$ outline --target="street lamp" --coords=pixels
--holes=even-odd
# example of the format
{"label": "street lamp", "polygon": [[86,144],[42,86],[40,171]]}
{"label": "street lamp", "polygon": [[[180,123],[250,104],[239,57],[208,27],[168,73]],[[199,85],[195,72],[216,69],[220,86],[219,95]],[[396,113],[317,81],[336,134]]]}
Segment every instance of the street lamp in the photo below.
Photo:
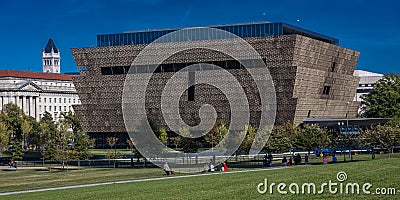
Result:
{"label": "street lamp", "polygon": [[[348,120],[348,110],[349,102],[346,102],[346,134],[348,134],[349,127]],[[351,147],[349,149],[349,157],[352,161],[352,156]],[[351,140],[351,137],[349,137],[349,140]]]}
{"label": "street lamp", "polygon": [[346,102],[346,133],[348,130],[348,110],[349,102]]}

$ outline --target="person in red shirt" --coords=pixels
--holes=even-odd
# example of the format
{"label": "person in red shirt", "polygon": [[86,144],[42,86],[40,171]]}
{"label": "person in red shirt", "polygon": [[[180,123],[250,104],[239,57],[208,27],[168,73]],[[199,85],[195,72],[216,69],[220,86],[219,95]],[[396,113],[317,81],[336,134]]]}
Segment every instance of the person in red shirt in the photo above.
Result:
{"label": "person in red shirt", "polygon": [[228,167],[226,163],[224,161],[223,163],[223,167],[224,171],[228,171]]}

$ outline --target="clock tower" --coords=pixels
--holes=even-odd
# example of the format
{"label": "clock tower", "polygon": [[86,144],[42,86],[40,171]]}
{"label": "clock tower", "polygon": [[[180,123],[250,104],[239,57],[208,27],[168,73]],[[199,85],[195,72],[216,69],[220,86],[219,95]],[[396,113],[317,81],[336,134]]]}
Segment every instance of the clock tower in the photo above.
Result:
{"label": "clock tower", "polygon": [[42,68],[43,72],[50,73],[60,73],[60,53],[59,49],[57,49],[52,38],[50,38],[45,48],[45,49],[42,50]]}

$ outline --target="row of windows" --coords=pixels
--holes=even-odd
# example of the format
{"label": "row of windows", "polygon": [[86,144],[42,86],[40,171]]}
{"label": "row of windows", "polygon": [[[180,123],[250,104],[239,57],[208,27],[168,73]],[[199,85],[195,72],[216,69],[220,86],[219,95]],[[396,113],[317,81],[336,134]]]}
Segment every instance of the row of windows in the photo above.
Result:
{"label": "row of windows", "polygon": [[372,87],[375,85],[373,84],[359,84],[359,87]]}
{"label": "row of windows", "polygon": [[[248,68],[253,68],[266,66],[258,60],[244,60],[240,62],[236,60],[228,60],[226,61],[216,61],[200,63],[175,63],[171,64],[151,65],[134,66],[130,72],[130,66],[125,66],[105,67],[101,67],[101,71],[102,75],[113,75],[133,73],[151,73],[176,72],[181,70],[186,67],[191,65],[198,64],[190,68],[195,71],[212,70],[216,69],[215,65],[224,69],[243,69],[244,65]],[[265,64],[265,59],[264,62]]]}
{"label": "row of windows", "polygon": [[[43,103],[52,103],[52,99],[53,99],[53,103],[57,103],[57,98],[43,98]],[[72,98],[68,98],[68,103],[80,103],[80,100],[78,99]],[[67,98],[58,98],[58,103],[67,103]],[[42,98],[39,98],[39,102],[42,102]]]}
{"label": "row of windows", "polygon": [[[51,114],[53,119],[58,119],[56,118],[60,119],[62,115],[63,112],[57,113],[59,112],[53,112],[55,113]],[[43,116],[43,114],[39,114],[40,120]]]}
{"label": "row of windows", "polygon": [[[73,84],[69,83],[70,84],[66,83],[54,83],[54,86],[62,86],[73,87]],[[48,85],[53,86],[53,82],[48,82],[50,83],[46,82],[40,82],[34,81],[35,84]]]}
{"label": "row of windows", "polygon": [[[67,112],[68,110],[68,112],[72,110],[72,107],[70,106],[66,107],[68,106],[58,106],[58,110],[57,110],[57,106],[43,106],[43,108],[40,104],[39,106],[39,110],[43,112],[46,111],[52,111],[52,107],[53,109],[53,111],[61,111]],[[63,111],[62,109],[63,107]]]}
{"label": "row of windows", "polygon": [[357,93],[370,93],[372,90],[373,89],[357,89]]}
{"label": "row of windows", "polygon": [[[167,38],[168,41],[159,41],[162,42],[187,41],[217,39],[232,38],[231,33],[232,33],[242,38],[249,37],[273,36],[282,35],[283,33],[283,28],[282,23],[253,23],[251,24],[232,25],[220,26],[214,26],[210,28],[214,28],[226,31],[230,33],[223,32],[219,32],[211,29],[185,29],[174,34]],[[148,44],[154,41],[162,36],[177,30],[179,29],[169,29],[165,30],[141,31],[127,33],[115,34],[97,35],[97,46],[116,46],[125,45],[144,44]]]}
{"label": "row of windows", "polygon": [[59,60],[56,59],[56,61],[55,59],[53,64],[52,60],[48,59],[45,59],[44,61],[44,65],[47,66],[55,65],[59,65]]}

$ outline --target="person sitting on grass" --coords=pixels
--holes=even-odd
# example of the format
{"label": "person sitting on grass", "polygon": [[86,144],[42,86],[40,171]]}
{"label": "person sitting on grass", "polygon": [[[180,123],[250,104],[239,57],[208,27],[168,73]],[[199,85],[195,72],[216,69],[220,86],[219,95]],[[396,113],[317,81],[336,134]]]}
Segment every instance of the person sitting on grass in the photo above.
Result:
{"label": "person sitting on grass", "polygon": [[223,171],[228,171],[228,167],[226,163],[224,161],[223,163]]}
{"label": "person sitting on grass", "polygon": [[301,163],[301,159],[302,161],[301,155],[298,153],[296,156],[296,161],[297,161],[296,165],[300,165]]}
{"label": "person sitting on grass", "polygon": [[292,166],[292,159],[293,161],[292,156],[289,157],[289,163],[288,161],[287,166]]}
{"label": "person sitting on grass", "polygon": [[270,167],[272,167],[272,165],[273,157],[271,151],[268,156],[269,164]]}
{"label": "person sitting on grass", "polygon": [[206,163],[204,166],[204,172],[208,172],[209,170],[209,165]]}
{"label": "person sitting on grass", "polygon": [[165,172],[165,176],[173,175],[172,174],[172,172],[168,164],[168,162],[165,162],[164,167],[163,167]]}
{"label": "person sitting on grass", "polygon": [[209,165],[209,172],[213,172],[216,170],[214,169],[215,167],[212,161],[211,161]]}
{"label": "person sitting on grass", "polygon": [[322,156],[323,164],[328,164],[328,157],[325,155]]}
{"label": "person sitting on grass", "polygon": [[9,164],[9,168],[13,168],[11,167],[16,168],[17,168],[17,166],[15,162],[11,159],[10,158]]}
{"label": "person sitting on grass", "polygon": [[336,155],[333,155],[332,158],[332,162],[335,163],[337,162],[337,158]]}
{"label": "person sitting on grass", "polygon": [[309,158],[308,154],[306,154],[304,160],[305,158],[305,164],[307,165],[309,162]]}
{"label": "person sitting on grass", "polygon": [[282,165],[283,166],[287,166],[287,161],[286,157],[283,157],[282,162],[281,166]]}

